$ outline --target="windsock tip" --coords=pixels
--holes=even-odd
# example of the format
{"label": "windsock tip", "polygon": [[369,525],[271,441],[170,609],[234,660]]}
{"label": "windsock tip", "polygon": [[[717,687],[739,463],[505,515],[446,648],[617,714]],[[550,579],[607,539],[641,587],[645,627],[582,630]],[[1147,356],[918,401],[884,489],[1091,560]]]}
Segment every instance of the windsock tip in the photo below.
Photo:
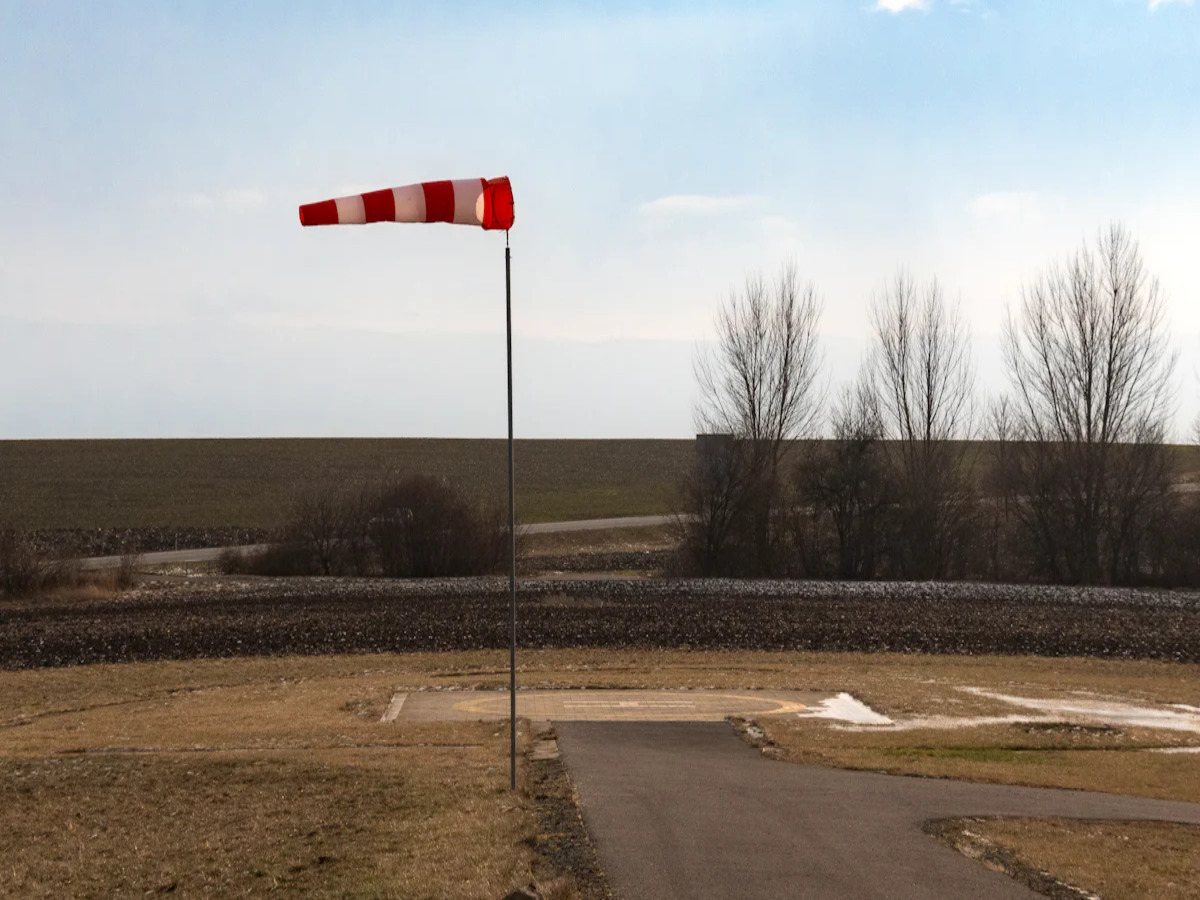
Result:
{"label": "windsock tip", "polygon": [[338,224],[338,215],[336,201],[330,200],[314,203],[306,204],[299,206],[299,218],[302,226],[310,226]]}

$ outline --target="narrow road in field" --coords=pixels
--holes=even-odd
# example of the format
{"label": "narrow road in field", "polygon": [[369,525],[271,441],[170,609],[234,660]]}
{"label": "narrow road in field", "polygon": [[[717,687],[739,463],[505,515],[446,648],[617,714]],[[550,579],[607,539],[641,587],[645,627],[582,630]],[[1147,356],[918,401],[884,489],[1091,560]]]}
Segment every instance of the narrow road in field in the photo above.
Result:
{"label": "narrow road in field", "polygon": [[921,831],[926,820],[961,816],[1006,815],[1168,820],[1200,824],[1200,805],[1085,792],[975,784],[938,779],[909,778],[814,767],[769,760],[738,738],[728,724],[562,722],[555,725],[562,758],[579,792],[583,815],[614,893],[618,898],[801,897],[811,900],[860,900],[864,898],[976,898],[980,900],[1029,900],[1038,896],[1012,879],[963,856]]}
{"label": "narrow road in field", "polygon": [[[540,523],[523,526],[522,530],[528,534],[592,531],[647,527],[669,524],[676,519],[671,515],[656,515]],[[266,545],[259,544],[233,548],[221,547],[153,552],[141,554],[139,564],[145,566],[155,566],[216,561],[226,549],[236,549],[243,553],[250,553],[265,549]],[[87,557],[81,561],[85,568],[113,568],[120,564],[122,556]]]}

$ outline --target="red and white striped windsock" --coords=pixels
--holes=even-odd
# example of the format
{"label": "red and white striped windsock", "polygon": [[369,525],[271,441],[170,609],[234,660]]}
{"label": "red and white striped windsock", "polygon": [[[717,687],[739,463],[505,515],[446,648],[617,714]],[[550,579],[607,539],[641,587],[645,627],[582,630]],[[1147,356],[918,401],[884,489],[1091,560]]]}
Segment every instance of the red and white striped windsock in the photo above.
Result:
{"label": "red and white striped windsock", "polygon": [[300,223],[305,226],[348,224],[365,224],[377,222],[426,223],[438,222],[480,226],[487,230],[508,230],[514,222],[514,204],[510,181],[506,176],[492,179],[481,178],[428,182],[381,190],[303,205],[299,207]]}

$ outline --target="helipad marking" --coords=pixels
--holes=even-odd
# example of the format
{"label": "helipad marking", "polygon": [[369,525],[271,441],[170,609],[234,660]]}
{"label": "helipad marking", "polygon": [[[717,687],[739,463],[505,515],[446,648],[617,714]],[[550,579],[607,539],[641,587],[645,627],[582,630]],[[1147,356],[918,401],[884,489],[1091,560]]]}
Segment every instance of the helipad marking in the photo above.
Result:
{"label": "helipad marking", "polygon": [[393,696],[387,709],[381,718],[380,723],[394,722],[399,715],[407,698],[407,693],[398,693]]}
{"label": "helipad marking", "polygon": [[624,700],[618,701],[591,700],[587,701],[563,701],[563,707],[585,708],[696,708],[696,703],[689,701],[650,701]]}
{"label": "helipad marking", "polygon": [[[692,698],[648,698],[644,695],[651,692],[627,691],[644,696],[635,698],[621,697],[579,697],[576,690],[522,692],[518,694],[518,715],[527,715],[530,705],[537,708],[537,715],[552,719],[569,717],[573,713],[585,716],[589,713],[623,715],[628,716],[641,712],[656,720],[669,720],[671,713],[681,714],[692,720],[702,717],[717,720],[730,716],[771,716],[798,713],[808,708],[804,703],[770,696],[749,696],[744,694],[698,693]],[[505,710],[509,701],[507,693],[489,691],[490,695],[457,702],[451,707],[462,714],[496,715]],[[618,689],[607,693],[619,694],[626,692]]]}

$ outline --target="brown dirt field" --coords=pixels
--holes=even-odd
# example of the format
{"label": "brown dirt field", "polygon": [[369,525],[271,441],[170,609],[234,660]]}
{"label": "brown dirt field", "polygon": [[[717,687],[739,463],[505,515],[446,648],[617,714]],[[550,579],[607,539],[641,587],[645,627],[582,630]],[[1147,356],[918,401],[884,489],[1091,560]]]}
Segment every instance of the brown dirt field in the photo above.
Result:
{"label": "brown dirt field", "polygon": [[[24,528],[220,527],[271,528],[281,524],[296,490],[304,484],[347,484],[376,479],[389,472],[426,472],[445,477],[468,489],[502,501],[506,488],[506,452],[504,440],[414,439],[295,439],[83,440],[0,440],[0,520]],[[676,504],[679,479],[695,456],[693,440],[517,440],[518,514],[524,523],[669,513]],[[1200,454],[1191,446],[1172,447],[1180,480],[1194,481],[1200,468]],[[987,451],[987,442],[976,442],[971,460],[981,460]]]}
{"label": "brown dirt field", "polygon": [[[171,526],[272,528],[282,523],[297,489],[306,485],[344,485],[374,480],[390,472],[424,472],[447,478],[468,490],[501,502],[507,489],[507,453],[504,440],[406,439],[214,439],[192,440],[0,441],[0,519],[24,528],[101,528],[147,526]],[[523,523],[665,513],[671,510],[680,476],[695,454],[691,440],[517,440],[518,515]]]}

